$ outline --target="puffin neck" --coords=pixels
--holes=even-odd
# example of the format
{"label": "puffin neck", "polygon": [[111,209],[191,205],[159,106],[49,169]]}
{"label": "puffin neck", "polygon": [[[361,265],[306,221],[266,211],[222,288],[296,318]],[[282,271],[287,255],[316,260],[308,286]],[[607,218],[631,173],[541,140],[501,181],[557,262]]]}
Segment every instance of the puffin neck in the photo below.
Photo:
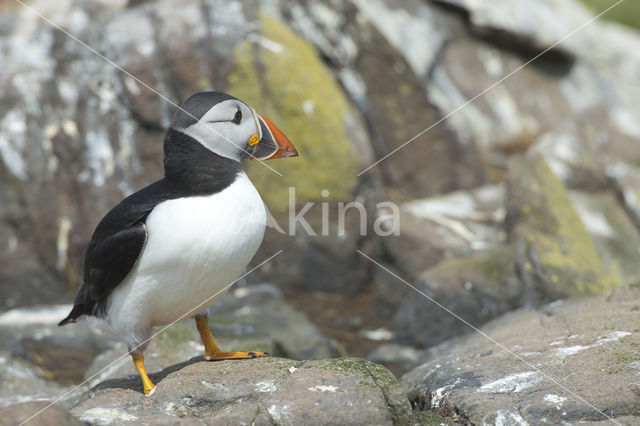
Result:
{"label": "puffin neck", "polygon": [[179,186],[189,194],[195,195],[219,192],[231,184],[242,170],[240,162],[220,156],[209,150],[191,137],[171,128],[167,132],[164,141],[164,160],[165,178],[168,182]]}

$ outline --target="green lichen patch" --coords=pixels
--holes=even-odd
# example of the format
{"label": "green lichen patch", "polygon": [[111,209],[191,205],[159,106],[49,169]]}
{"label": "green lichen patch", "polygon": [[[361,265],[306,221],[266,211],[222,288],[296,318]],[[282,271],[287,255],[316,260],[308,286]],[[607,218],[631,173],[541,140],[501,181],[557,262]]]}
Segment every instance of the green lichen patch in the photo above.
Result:
{"label": "green lichen patch", "polygon": [[287,211],[290,186],[296,187],[296,201],[327,200],[320,193],[326,188],[330,193],[330,200],[351,200],[357,182],[355,154],[346,135],[344,119],[348,111],[347,101],[339,86],[308,43],[296,35],[281,22],[265,15],[261,15],[262,43],[246,41],[238,44],[234,50],[235,68],[228,78],[230,93],[252,106],[262,115],[274,122],[289,138],[299,151],[300,158],[270,161],[266,163],[285,176],[281,177],[258,162],[248,162],[248,173],[271,210]]}
{"label": "green lichen patch", "polygon": [[480,283],[491,288],[498,290],[504,287],[504,283],[509,279],[513,270],[512,263],[512,257],[507,253],[502,250],[497,250],[480,253],[472,257],[459,257],[446,259],[427,271],[424,278],[435,277],[441,278],[446,277],[456,278],[463,281],[470,281],[474,283]]}
{"label": "green lichen patch", "polygon": [[614,269],[605,267],[599,256],[591,237],[585,228],[574,208],[561,181],[553,174],[543,159],[533,156],[515,160],[511,165],[509,172],[509,206],[511,221],[515,223],[514,229],[516,249],[521,275],[526,282],[534,284],[534,290],[539,301],[579,294],[600,293],[622,285],[622,280]]}
{"label": "green lichen patch", "polygon": [[440,426],[444,425],[446,426],[456,424],[451,420],[443,417],[433,411],[423,411],[415,414],[416,420],[416,424],[423,426]]}
{"label": "green lichen patch", "polygon": [[377,386],[387,389],[394,388],[399,386],[397,380],[389,370],[382,366],[360,358],[347,357],[341,358],[329,359],[322,361],[321,368],[325,368],[353,375],[371,379],[371,383],[362,382],[362,384]]}
{"label": "green lichen patch", "polygon": [[397,380],[389,370],[382,366],[360,358],[337,358],[320,361],[318,367],[340,372],[341,375],[353,375],[361,378],[359,386],[379,389],[390,410],[390,416],[389,421],[393,424],[407,424],[411,419],[408,401]]}

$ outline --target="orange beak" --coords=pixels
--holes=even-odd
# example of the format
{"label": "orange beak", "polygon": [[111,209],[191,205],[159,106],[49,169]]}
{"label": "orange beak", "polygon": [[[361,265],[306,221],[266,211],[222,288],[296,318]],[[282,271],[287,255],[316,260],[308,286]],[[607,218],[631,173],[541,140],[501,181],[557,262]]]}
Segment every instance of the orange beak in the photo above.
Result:
{"label": "orange beak", "polygon": [[264,160],[280,158],[295,157],[299,155],[297,151],[291,142],[284,133],[280,130],[269,120],[258,114],[255,114],[260,134],[260,139],[256,146],[252,155],[254,159]]}

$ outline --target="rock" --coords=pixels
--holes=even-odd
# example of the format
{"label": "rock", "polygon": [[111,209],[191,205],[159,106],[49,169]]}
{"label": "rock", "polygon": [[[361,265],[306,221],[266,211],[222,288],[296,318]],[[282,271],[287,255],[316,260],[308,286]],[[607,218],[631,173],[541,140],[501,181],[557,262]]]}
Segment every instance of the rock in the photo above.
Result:
{"label": "rock", "polygon": [[504,244],[506,237],[503,227],[505,213],[504,202],[507,193],[503,184],[481,186],[469,191],[457,191],[434,197],[408,201],[400,205],[399,233],[382,239],[385,248],[393,258],[394,266],[400,269],[405,277],[412,281],[428,268],[445,259],[462,256],[470,256],[475,252],[499,247]]}
{"label": "rock", "polygon": [[382,364],[386,366],[391,365],[402,368],[405,372],[417,366],[421,355],[422,351],[412,346],[401,345],[393,343],[388,343],[380,346],[366,357],[368,360],[374,362]]}
{"label": "rock", "polygon": [[591,234],[599,254],[607,266],[616,268],[625,281],[630,283],[640,280],[640,233],[631,220],[624,209],[611,193],[576,191],[569,191],[570,198],[587,231]]}
{"label": "rock", "polygon": [[522,304],[526,305],[539,303],[573,295],[603,292],[621,286],[621,279],[614,269],[607,269],[600,258],[591,237],[585,228],[574,208],[562,183],[556,178],[543,160],[535,155],[512,160],[507,178],[508,188],[508,209],[507,226],[510,239],[516,259],[516,269],[523,286]]}
{"label": "rock", "polygon": [[626,164],[618,164],[610,167],[608,170],[616,192],[622,200],[625,210],[637,227],[640,228],[640,191],[638,188],[638,182],[640,182],[640,171]]}
{"label": "rock", "polygon": [[[302,289],[306,291],[341,292],[356,293],[366,284],[366,270],[369,264],[355,251],[364,245],[368,237],[360,235],[360,221],[371,230],[372,212],[365,209],[361,219],[359,212],[354,209],[345,214],[344,232],[341,233],[336,223],[331,223],[323,229],[322,211],[326,208],[330,217],[338,213],[338,204],[329,202],[325,204],[316,203],[308,211],[304,218],[311,232],[298,225],[293,233],[286,231],[289,218],[282,215],[277,215],[277,222],[281,224],[285,231],[281,233],[274,229],[267,229],[262,245],[255,258],[254,263],[267,258],[280,250],[284,251],[257,272],[263,280],[270,276],[278,277],[278,284],[289,298],[295,289]],[[325,266],[332,265],[331,269]]]}
{"label": "rock", "polygon": [[[542,50],[549,48],[573,29],[587,21],[590,16],[584,7],[579,6],[579,2],[565,2],[569,4],[555,4],[551,3],[535,4],[522,0],[511,2],[503,0],[490,6],[488,4],[478,3],[471,0],[435,0],[440,4],[460,9],[466,13],[471,24],[471,28],[477,35],[501,42],[514,48]],[[571,39],[565,44],[556,48],[566,55],[572,55],[571,50],[576,47],[576,43]],[[550,20],[549,16],[564,16],[562,20]]]}
{"label": "rock", "polygon": [[539,311],[521,310],[510,313],[484,326],[481,330],[484,335],[476,333],[443,344],[424,353],[422,365],[403,376],[401,381],[416,411],[430,410],[463,423],[484,424],[500,423],[504,424],[575,423],[586,421],[605,421],[608,416],[627,424],[637,423],[640,412],[638,397],[640,356],[637,349],[637,311],[640,305],[640,290],[637,286],[617,289],[605,295],[553,303]]}
{"label": "rock", "polygon": [[0,314],[0,349],[9,351],[10,355],[31,362],[29,368],[33,368],[48,380],[64,385],[76,384],[82,381],[84,373],[97,355],[115,348],[119,339],[111,333],[109,328],[96,321],[81,321],[76,324],[58,328],[57,323],[66,316],[71,309],[71,305],[52,305],[13,309]]}
{"label": "rock", "polygon": [[[57,426],[61,425],[76,426],[80,426],[86,424],[73,417],[70,412],[60,405],[56,404],[49,406],[50,402],[38,401],[32,401],[13,404],[5,408],[0,408],[0,425],[7,426],[12,426],[26,422],[31,426]],[[46,413],[43,411],[39,415],[40,410],[46,410]],[[28,419],[35,415],[32,419]]]}
{"label": "rock", "polygon": [[[267,284],[237,288],[227,293],[213,304],[210,310],[209,321],[212,332],[219,346],[224,350],[256,350],[270,353],[275,356],[284,356],[296,359],[319,359],[328,357],[334,354],[329,340],[321,334],[305,315],[284,304],[281,293],[274,286]],[[168,327],[156,327],[156,331],[161,333],[152,338],[145,354],[145,365],[148,372],[156,372],[170,365],[182,362],[193,357],[201,357],[205,351],[193,320],[186,320]],[[118,345],[96,357],[84,374],[92,386],[103,381],[129,375],[136,375],[137,371],[127,353],[126,346],[121,341]]]}
{"label": "rock", "polygon": [[71,412],[78,418],[91,424],[113,422],[121,424],[132,423],[173,423],[177,421],[198,424],[240,423],[253,424],[271,424],[326,423],[345,424],[361,423],[368,424],[406,424],[412,420],[408,401],[390,372],[380,366],[361,359],[345,358],[316,361],[297,361],[275,358],[263,358],[251,360],[227,362],[199,362],[195,360],[169,368],[151,377],[157,385],[155,392],[148,397],[144,395],[137,377],[107,381],[94,388],[89,396],[72,408]]}
{"label": "rock", "polygon": [[[378,0],[335,3],[302,1],[281,11],[282,19],[306,38],[329,60],[346,92],[358,107],[366,123],[370,141],[369,148],[380,159],[397,149],[396,153],[379,164],[382,180],[386,188],[405,198],[418,198],[461,188],[469,188],[485,180],[477,153],[469,146],[465,146],[441,124],[437,123],[441,116],[436,107],[424,96],[424,83],[448,36],[462,28],[454,17],[417,0],[397,2]],[[419,137],[408,151],[399,147],[428,127],[433,127],[429,132],[429,137]],[[359,173],[370,166],[373,159],[360,164]],[[375,169],[360,175],[375,174]],[[363,150],[357,150],[360,157]]]}
{"label": "rock", "polygon": [[[637,79],[637,73],[629,64],[636,63],[639,43],[637,33],[605,23],[595,22],[564,39],[572,31],[591,19],[590,13],[577,1],[557,3],[533,3],[524,1],[483,3],[464,0],[438,0],[435,5],[460,16],[469,31],[447,38],[438,61],[433,64],[432,76],[427,83],[429,100],[445,115],[454,113],[446,122],[449,129],[465,144],[473,144],[479,152],[490,180],[501,180],[509,155],[531,149],[543,153],[554,173],[574,188],[589,189],[606,185],[606,178],[614,168],[626,167],[635,171],[638,166],[637,149],[640,133],[637,125],[640,109],[638,88],[631,83]],[[525,62],[562,39],[563,41],[532,63],[524,67]],[[460,109],[466,102],[474,101]]]}
{"label": "rock", "polygon": [[570,188],[579,188],[589,191],[607,189],[608,181],[605,169],[601,163],[601,157],[593,147],[588,144],[583,143],[582,138],[574,132],[552,131],[542,134],[537,137],[530,151],[544,158],[552,172]]}
{"label": "rock", "polygon": [[452,312],[474,325],[480,325],[514,308],[514,304],[520,292],[520,284],[513,278],[512,264],[507,254],[498,252],[485,252],[469,258],[457,258],[444,261],[423,273],[416,282],[416,288],[450,311],[449,312],[424,297],[414,292],[409,293],[397,310],[394,327],[397,343],[425,348],[436,345],[452,337],[469,332],[468,326],[449,313]]}
{"label": "rock", "polygon": [[0,350],[0,379],[4,385],[0,388],[0,407],[5,407],[20,402],[57,398],[62,396],[70,389],[50,381],[46,373],[35,365],[17,357],[4,350]]}

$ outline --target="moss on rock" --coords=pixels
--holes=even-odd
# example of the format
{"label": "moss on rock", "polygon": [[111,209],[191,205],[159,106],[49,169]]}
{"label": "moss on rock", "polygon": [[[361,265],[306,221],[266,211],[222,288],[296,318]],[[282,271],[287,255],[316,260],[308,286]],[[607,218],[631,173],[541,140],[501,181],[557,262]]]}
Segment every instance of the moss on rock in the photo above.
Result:
{"label": "moss on rock", "polygon": [[504,283],[508,280],[512,271],[512,258],[502,250],[494,250],[480,253],[472,257],[459,257],[446,259],[424,273],[420,279],[428,279],[434,277],[447,277],[458,278],[458,280],[469,281],[476,283],[481,283],[487,287],[496,290],[500,291],[504,288]]}
{"label": "moss on rock", "polygon": [[618,287],[622,284],[622,280],[615,270],[606,268],[600,258],[593,241],[575,210],[563,184],[552,172],[543,159],[536,156],[529,156],[512,161],[508,176],[510,221],[513,225],[512,232],[520,275],[524,282],[526,288],[533,291],[534,301],[544,301],[577,294],[599,293]]}
{"label": "moss on rock", "polygon": [[284,211],[288,208],[288,187],[295,186],[297,201],[326,200],[320,193],[324,188],[330,191],[331,199],[338,200],[351,199],[357,183],[355,154],[346,135],[344,118],[348,111],[348,103],[340,88],[311,46],[279,21],[266,15],[261,15],[262,38],[260,42],[245,41],[236,46],[234,52],[236,68],[229,76],[229,92],[251,105],[261,114],[273,121],[292,141],[300,153],[300,158],[266,163],[285,176],[281,177],[263,165],[256,162],[248,164],[248,173],[271,210]]}

